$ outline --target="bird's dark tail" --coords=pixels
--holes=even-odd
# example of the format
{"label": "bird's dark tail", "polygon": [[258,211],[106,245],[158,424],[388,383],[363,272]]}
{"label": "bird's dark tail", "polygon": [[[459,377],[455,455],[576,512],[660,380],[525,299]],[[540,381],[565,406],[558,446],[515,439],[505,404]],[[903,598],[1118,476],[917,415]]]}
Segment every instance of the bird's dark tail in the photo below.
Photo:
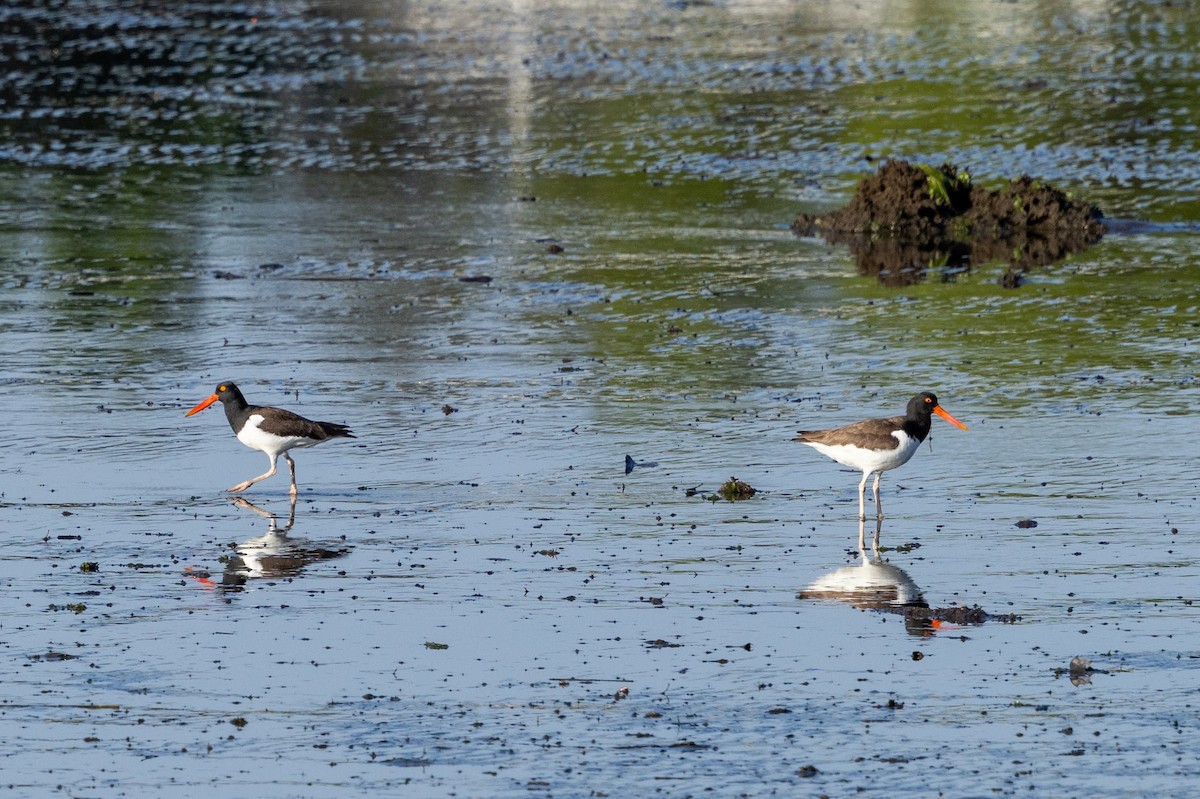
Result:
{"label": "bird's dark tail", "polygon": [[341,437],[356,438],[347,425],[327,422],[317,422],[328,438]]}

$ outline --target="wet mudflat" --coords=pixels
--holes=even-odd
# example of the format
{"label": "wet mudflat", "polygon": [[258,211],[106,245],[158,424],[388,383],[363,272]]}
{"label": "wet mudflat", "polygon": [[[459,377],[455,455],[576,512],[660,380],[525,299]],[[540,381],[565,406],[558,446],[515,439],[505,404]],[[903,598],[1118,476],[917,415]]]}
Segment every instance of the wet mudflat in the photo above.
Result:
{"label": "wet mudflat", "polygon": [[[1037,5],[953,4],[910,19],[888,4],[797,11],[789,4],[556,6],[410,9],[344,4],[280,4],[271,16],[185,4],[170,18],[124,7],[84,18],[19,4],[6,11],[4,47],[16,64],[3,90],[0,432],[0,581],[0,783],[11,796],[172,796],[208,789],[260,797],[698,795],[1192,796],[1196,790],[1197,668],[1196,316],[1200,298],[1194,199],[1200,178],[1189,65],[1198,32],[1184,11],[1141,4],[1093,14]],[[1161,223],[1161,231],[1111,236],[1067,262],[1031,271],[1016,290],[999,285],[1006,263],[939,269],[900,289],[857,271],[850,252],[787,231],[793,216],[843,205],[855,181],[889,155],[969,165],[975,177],[1029,172],[1087,195],[1110,215]],[[857,554],[857,475],[790,441],[797,430],[896,413],[920,389],[932,389],[969,432],[940,423],[912,462],[884,478],[883,560]],[[284,474],[253,487],[237,505],[221,489],[265,470],[265,457],[238,444],[218,410],[182,417],[222,379],[236,379],[251,400],[350,425],[359,437],[296,452],[301,495],[291,508]],[[889,602],[918,596],[932,608],[975,607],[1008,620],[936,625]],[[739,503],[706,500],[734,474],[759,492]],[[962,87],[992,103],[960,108]],[[1071,673],[1077,655],[1096,671]]]}

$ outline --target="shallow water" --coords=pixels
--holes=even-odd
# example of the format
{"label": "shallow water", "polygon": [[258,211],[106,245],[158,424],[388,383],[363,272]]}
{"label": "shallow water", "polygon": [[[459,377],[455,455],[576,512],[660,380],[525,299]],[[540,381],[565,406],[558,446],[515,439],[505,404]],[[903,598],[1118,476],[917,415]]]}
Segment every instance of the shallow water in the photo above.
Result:
{"label": "shallow water", "polygon": [[[9,443],[1,466],[0,781],[12,795],[174,796],[209,787],[254,796],[894,795],[1189,796],[1195,794],[1197,501],[1194,463],[1198,289],[1194,70],[1197,30],[1186,9],[1144,4],[807,4],[562,4],[539,5],[337,3],[69,10],[32,2],[6,6],[0,48],[15,67],[3,80],[0,435]],[[844,203],[854,182],[887,155],[966,164],[984,181],[1025,171],[1082,194],[1112,214],[1170,225],[1117,236],[1006,291],[995,263],[895,290],[855,274],[850,253],[787,233],[790,216]],[[894,612],[799,595],[822,577],[853,567],[858,476],[789,441],[796,430],[898,412],[913,392],[930,387],[970,431],[941,424],[911,463],[884,478],[884,558],[934,606],[975,605],[1019,620],[932,629]],[[236,506],[221,489],[264,470],[263,457],[236,443],[219,411],[182,415],[226,378],[256,401],[351,425],[359,438],[297,453],[300,495],[289,530],[286,476],[260,483]],[[761,491],[740,504],[705,499],[733,474]],[[1076,655],[1100,671],[1076,686],[1065,669]]]}

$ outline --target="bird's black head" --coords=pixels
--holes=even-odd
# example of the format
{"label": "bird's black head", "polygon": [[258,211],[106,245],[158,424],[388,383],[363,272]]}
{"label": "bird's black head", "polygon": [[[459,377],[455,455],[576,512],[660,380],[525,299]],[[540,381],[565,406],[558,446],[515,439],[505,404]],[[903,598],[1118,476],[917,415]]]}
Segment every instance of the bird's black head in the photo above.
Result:
{"label": "bird's black head", "polygon": [[215,388],[214,395],[222,402],[239,401],[244,403],[244,398],[236,384],[231,381],[224,381]]}
{"label": "bird's black head", "polygon": [[935,413],[953,425],[964,430],[968,428],[940,407],[936,395],[931,392],[921,392],[913,397],[908,404],[907,415],[909,419],[928,419],[930,415]]}
{"label": "bird's black head", "polygon": [[913,417],[930,416],[939,405],[936,395],[927,391],[916,394],[908,404],[908,414]]}
{"label": "bird's black head", "polygon": [[232,381],[226,381],[219,384],[212,395],[199,403],[184,415],[191,416],[207,408],[219,400],[228,407],[243,408],[247,403],[237,386]]}

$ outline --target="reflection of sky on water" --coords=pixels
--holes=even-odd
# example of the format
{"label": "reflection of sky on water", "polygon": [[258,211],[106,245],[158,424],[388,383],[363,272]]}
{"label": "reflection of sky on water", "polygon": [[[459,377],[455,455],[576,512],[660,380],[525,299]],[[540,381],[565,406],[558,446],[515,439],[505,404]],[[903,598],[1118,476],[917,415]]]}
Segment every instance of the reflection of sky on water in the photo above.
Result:
{"label": "reflection of sky on water", "polygon": [[[951,157],[981,175],[1006,178],[1021,172],[1078,185],[1151,186],[1124,202],[1170,211],[1155,189],[1193,206],[1197,173],[1184,120],[1190,112],[1186,57],[1197,31],[1185,8],[1147,5],[1144,18],[1110,14],[1101,2],[1031,9],[985,2],[920,5],[884,2],[857,4],[736,3],[724,5],[538,3],[481,4],[316,3],[306,7],[276,6],[252,18],[242,9],[178,3],[167,12],[155,5],[79,15],[54,13],[37,2],[16,2],[7,10],[12,35],[0,43],[10,69],[0,86],[8,94],[8,140],[0,159],[25,167],[126,170],[187,168],[185,179],[167,184],[185,192],[215,175],[248,171],[259,177],[317,171],[490,171],[528,182],[532,175],[649,173],[726,179],[827,204],[829,183],[845,190],[864,170],[863,155],[907,154],[933,161]],[[1111,91],[1078,92],[1082,79]],[[1138,158],[1140,141],[1157,155]]]}

